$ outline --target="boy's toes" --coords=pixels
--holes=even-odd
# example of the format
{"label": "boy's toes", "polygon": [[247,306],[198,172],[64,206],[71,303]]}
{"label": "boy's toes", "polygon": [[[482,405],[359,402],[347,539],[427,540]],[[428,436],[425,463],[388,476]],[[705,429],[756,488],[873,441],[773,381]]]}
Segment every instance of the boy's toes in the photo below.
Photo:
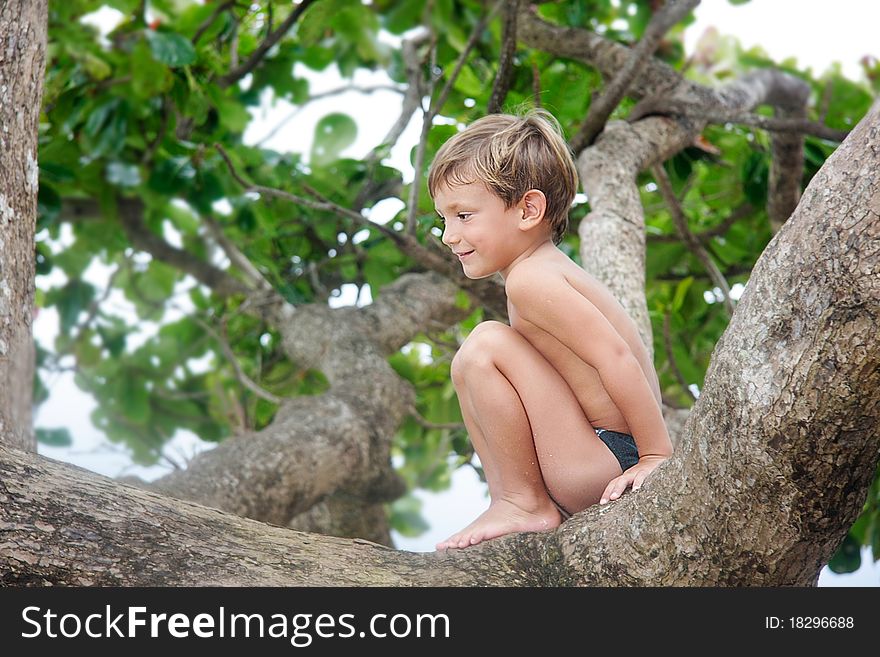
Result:
{"label": "boy's toes", "polygon": [[436,544],[435,548],[439,551],[440,550],[444,550],[451,547],[452,541],[452,536]]}
{"label": "boy's toes", "polygon": [[451,548],[461,547],[460,542],[460,534],[455,534],[441,542],[436,545],[436,550],[443,550]]}

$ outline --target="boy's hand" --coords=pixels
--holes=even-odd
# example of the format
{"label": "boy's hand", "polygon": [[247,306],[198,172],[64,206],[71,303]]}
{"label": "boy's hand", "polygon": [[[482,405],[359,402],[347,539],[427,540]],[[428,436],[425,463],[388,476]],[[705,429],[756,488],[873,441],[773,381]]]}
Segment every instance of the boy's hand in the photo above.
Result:
{"label": "boy's hand", "polygon": [[642,484],[649,474],[661,463],[670,457],[661,456],[645,456],[639,459],[639,462],[628,469],[621,475],[610,481],[602,495],[600,500],[600,504],[605,504],[610,500],[617,499],[626,489],[631,483],[633,491],[637,490]]}

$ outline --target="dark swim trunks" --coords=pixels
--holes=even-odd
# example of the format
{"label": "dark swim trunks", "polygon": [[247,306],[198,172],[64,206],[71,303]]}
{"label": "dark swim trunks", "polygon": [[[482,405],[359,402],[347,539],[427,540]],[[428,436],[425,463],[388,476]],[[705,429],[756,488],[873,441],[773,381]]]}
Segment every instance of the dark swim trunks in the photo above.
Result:
{"label": "dark swim trunks", "polygon": [[634,465],[639,462],[639,454],[633,437],[629,434],[607,430],[608,429],[595,428],[597,435],[608,447],[620,463],[622,471],[625,471]]}
{"label": "dark swim trunks", "polygon": [[[595,428],[596,434],[609,448],[619,462],[622,471],[625,471],[637,463],[639,459],[638,451],[633,437],[629,434],[609,430],[601,428]],[[564,521],[571,518],[571,514],[560,505],[551,497],[551,501],[556,505]]]}

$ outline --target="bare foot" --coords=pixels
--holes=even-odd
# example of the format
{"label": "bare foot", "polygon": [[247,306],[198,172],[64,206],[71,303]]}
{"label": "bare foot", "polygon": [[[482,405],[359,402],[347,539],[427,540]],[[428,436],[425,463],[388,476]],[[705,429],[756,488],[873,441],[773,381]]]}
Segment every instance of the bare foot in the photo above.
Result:
{"label": "bare foot", "polygon": [[493,538],[515,532],[546,531],[561,525],[562,516],[549,499],[546,506],[534,511],[528,511],[505,499],[502,498],[491,503],[488,509],[469,525],[462,530],[436,545],[437,550],[466,547]]}

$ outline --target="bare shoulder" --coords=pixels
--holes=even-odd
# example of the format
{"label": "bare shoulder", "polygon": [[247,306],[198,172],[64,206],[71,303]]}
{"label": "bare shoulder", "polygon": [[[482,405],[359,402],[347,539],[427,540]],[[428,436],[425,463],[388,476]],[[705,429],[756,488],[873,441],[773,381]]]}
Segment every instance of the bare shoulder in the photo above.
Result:
{"label": "bare shoulder", "polygon": [[566,279],[563,269],[557,261],[546,258],[531,258],[517,264],[507,277],[505,284],[505,291],[510,299],[512,295],[519,298],[525,299],[543,290],[564,284]]}
{"label": "bare shoulder", "polygon": [[[505,291],[509,300],[516,305],[555,296],[564,290],[572,291],[581,286],[573,285],[574,280],[584,277],[589,278],[579,266],[560,252],[557,257],[533,257],[518,263],[505,280]],[[590,295],[584,294],[582,290],[577,290],[588,299]]]}

